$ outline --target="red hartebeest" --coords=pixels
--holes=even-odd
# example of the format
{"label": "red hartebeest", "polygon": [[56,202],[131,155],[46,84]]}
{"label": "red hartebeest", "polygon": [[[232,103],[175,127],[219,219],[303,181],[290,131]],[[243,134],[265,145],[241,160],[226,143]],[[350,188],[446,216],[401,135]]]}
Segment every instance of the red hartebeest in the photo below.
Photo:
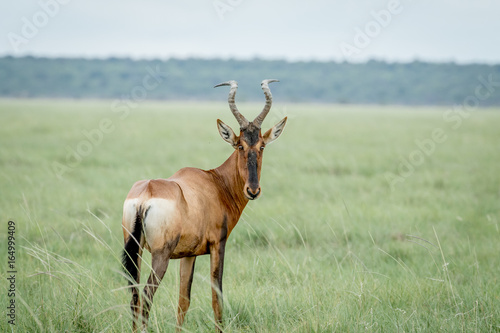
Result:
{"label": "red hartebeest", "polygon": [[[264,147],[278,138],[286,125],[286,117],[262,135],[261,126],[272,105],[272,97],[268,84],[278,80],[265,80],[261,83],[266,99],[266,103],[261,113],[250,123],[238,110],[235,103],[235,96],[238,85],[236,81],[225,82],[215,86],[230,86],[228,101],[231,110],[240,125],[240,136],[235,135],[231,128],[217,119],[218,130],[223,139],[236,149],[220,167],[208,171],[192,168],[183,168],[167,179],[144,180],[136,182],[131,189],[124,203],[122,225],[125,244],[123,256],[124,267],[131,277],[133,328],[136,332],[138,323],[142,325],[142,330],[146,329],[153,297],[166,271],[170,259],[180,259],[180,291],[177,318],[177,330],[181,327],[190,303],[190,293],[196,256],[210,254],[212,293],[212,302],[217,330],[221,330],[222,316],[222,282],[225,245],[228,237],[238,221],[248,201],[256,199],[262,194],[259,182]],[[144,247],[152,253],[152,270],[141,298],[138,289],[140,277],[141,257]]]}

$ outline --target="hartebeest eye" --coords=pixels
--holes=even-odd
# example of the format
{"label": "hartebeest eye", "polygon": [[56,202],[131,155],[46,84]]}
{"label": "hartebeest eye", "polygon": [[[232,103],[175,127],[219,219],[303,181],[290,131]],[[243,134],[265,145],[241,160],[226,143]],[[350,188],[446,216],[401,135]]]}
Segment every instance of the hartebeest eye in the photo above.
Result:
{"label": "hartebeest eye", "polygon": [[245,148],[241,145],[239,145],[238,148],[239,150],[243,150]]}
{"label": "hartebeest eye", "polygon": [[264,150],[265,146],[261,146],[260,149],[262,152]]}

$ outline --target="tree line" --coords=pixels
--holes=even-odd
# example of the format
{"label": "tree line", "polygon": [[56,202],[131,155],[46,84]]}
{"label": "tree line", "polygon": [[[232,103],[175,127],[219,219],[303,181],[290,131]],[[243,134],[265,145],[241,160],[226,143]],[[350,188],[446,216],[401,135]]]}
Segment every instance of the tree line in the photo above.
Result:
{"label": "tree line", "polygon": [[220,100],[226,95],[217,89],[211,89],[215,84],[232,79],[239,81],[240,89],[237,94],[238,101],[259,101],[263,98],[259,83],[264,78],[278,78],[281,82],[272,86],[273,91],[282,101],[299,102],[370,104],[430,105],[477,104],[484,106],[500,106],[500,65],[414,62],[407,63],[393,63],[372,60],[364,63],[332,62],[290,62],[282,60],[270,60],[200,59],[136,60],[124,58],[93,59],[75,58],[44,58],[28,56],[22,57],[0,56],[0,96],[19,98],[96,98],[111,99],[131,97],[138,99],[180,100]]}

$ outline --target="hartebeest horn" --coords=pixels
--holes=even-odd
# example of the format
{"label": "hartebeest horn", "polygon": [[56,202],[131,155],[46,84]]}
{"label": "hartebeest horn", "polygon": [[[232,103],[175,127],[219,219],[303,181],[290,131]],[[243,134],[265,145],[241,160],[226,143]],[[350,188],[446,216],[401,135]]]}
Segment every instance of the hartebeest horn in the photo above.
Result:
{"label": "hartebeest horn", "polygon": [[213,87],[227,86],[231,86],[228,98],[228,101],[231,111],[235,117],[239,124],[241,129],[247,128],[249,124],[248,120],[239,112],[236,106],[235,101],[235,97],[236,91],[238,87],[237,81],[233,80],[225,82],[216,85]]}
{"label": "hartebeest horn", "polygon": [[268,84],[274,82],[279,82],[279,80],[273,79],[267,79],[262,81],[261,86],[264,92],[266,99],[266,103],[261,113],[257,116],[253,122],[256,127],[260,128],[265,118],[269,112],[272,105],[272,95],[270,90]]}

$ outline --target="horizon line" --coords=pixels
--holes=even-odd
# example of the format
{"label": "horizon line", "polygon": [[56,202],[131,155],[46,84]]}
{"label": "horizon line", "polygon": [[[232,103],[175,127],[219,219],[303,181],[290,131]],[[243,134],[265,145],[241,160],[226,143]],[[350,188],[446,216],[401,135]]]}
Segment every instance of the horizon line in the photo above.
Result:
{"label": "horizon line", "polygon": [[176,56],[174,55],[162,57],[157,56],[143,57],[128,55],[109,55],[105,56],[91,55],[65,55],[23,54],[0,53],[0,58],[13,58],[20,59],[24,58],[47,59],[51,59],[56,60],[60,59],[73,60],[130,60],[139,62],[144,61],[194,60],[219,61],[226,61],[249,62],[253,61],[274,62],[284,62],[292,64],[297,63],[317,63],[358,64],[366,64],[372,62],[391,64],[405,64],[420,63],[441,65],[450,64],[459,66],[476,65],[481,65],[496,66],[500,65],[500,61],[496,62],[484,61],[477,60],[473,61],[458,61],[455,59],[443,60],[437,60],[423,59],[416,57],[412,60],[392,59],[386,59],[374,57],[367,59],[360,60],[350,59],[316,59],[312,58],[306,59],[289,59],[282,57],[267,57],[255,56],[249,57],[227,56],[198,56],[194,55],[186,56]]}

